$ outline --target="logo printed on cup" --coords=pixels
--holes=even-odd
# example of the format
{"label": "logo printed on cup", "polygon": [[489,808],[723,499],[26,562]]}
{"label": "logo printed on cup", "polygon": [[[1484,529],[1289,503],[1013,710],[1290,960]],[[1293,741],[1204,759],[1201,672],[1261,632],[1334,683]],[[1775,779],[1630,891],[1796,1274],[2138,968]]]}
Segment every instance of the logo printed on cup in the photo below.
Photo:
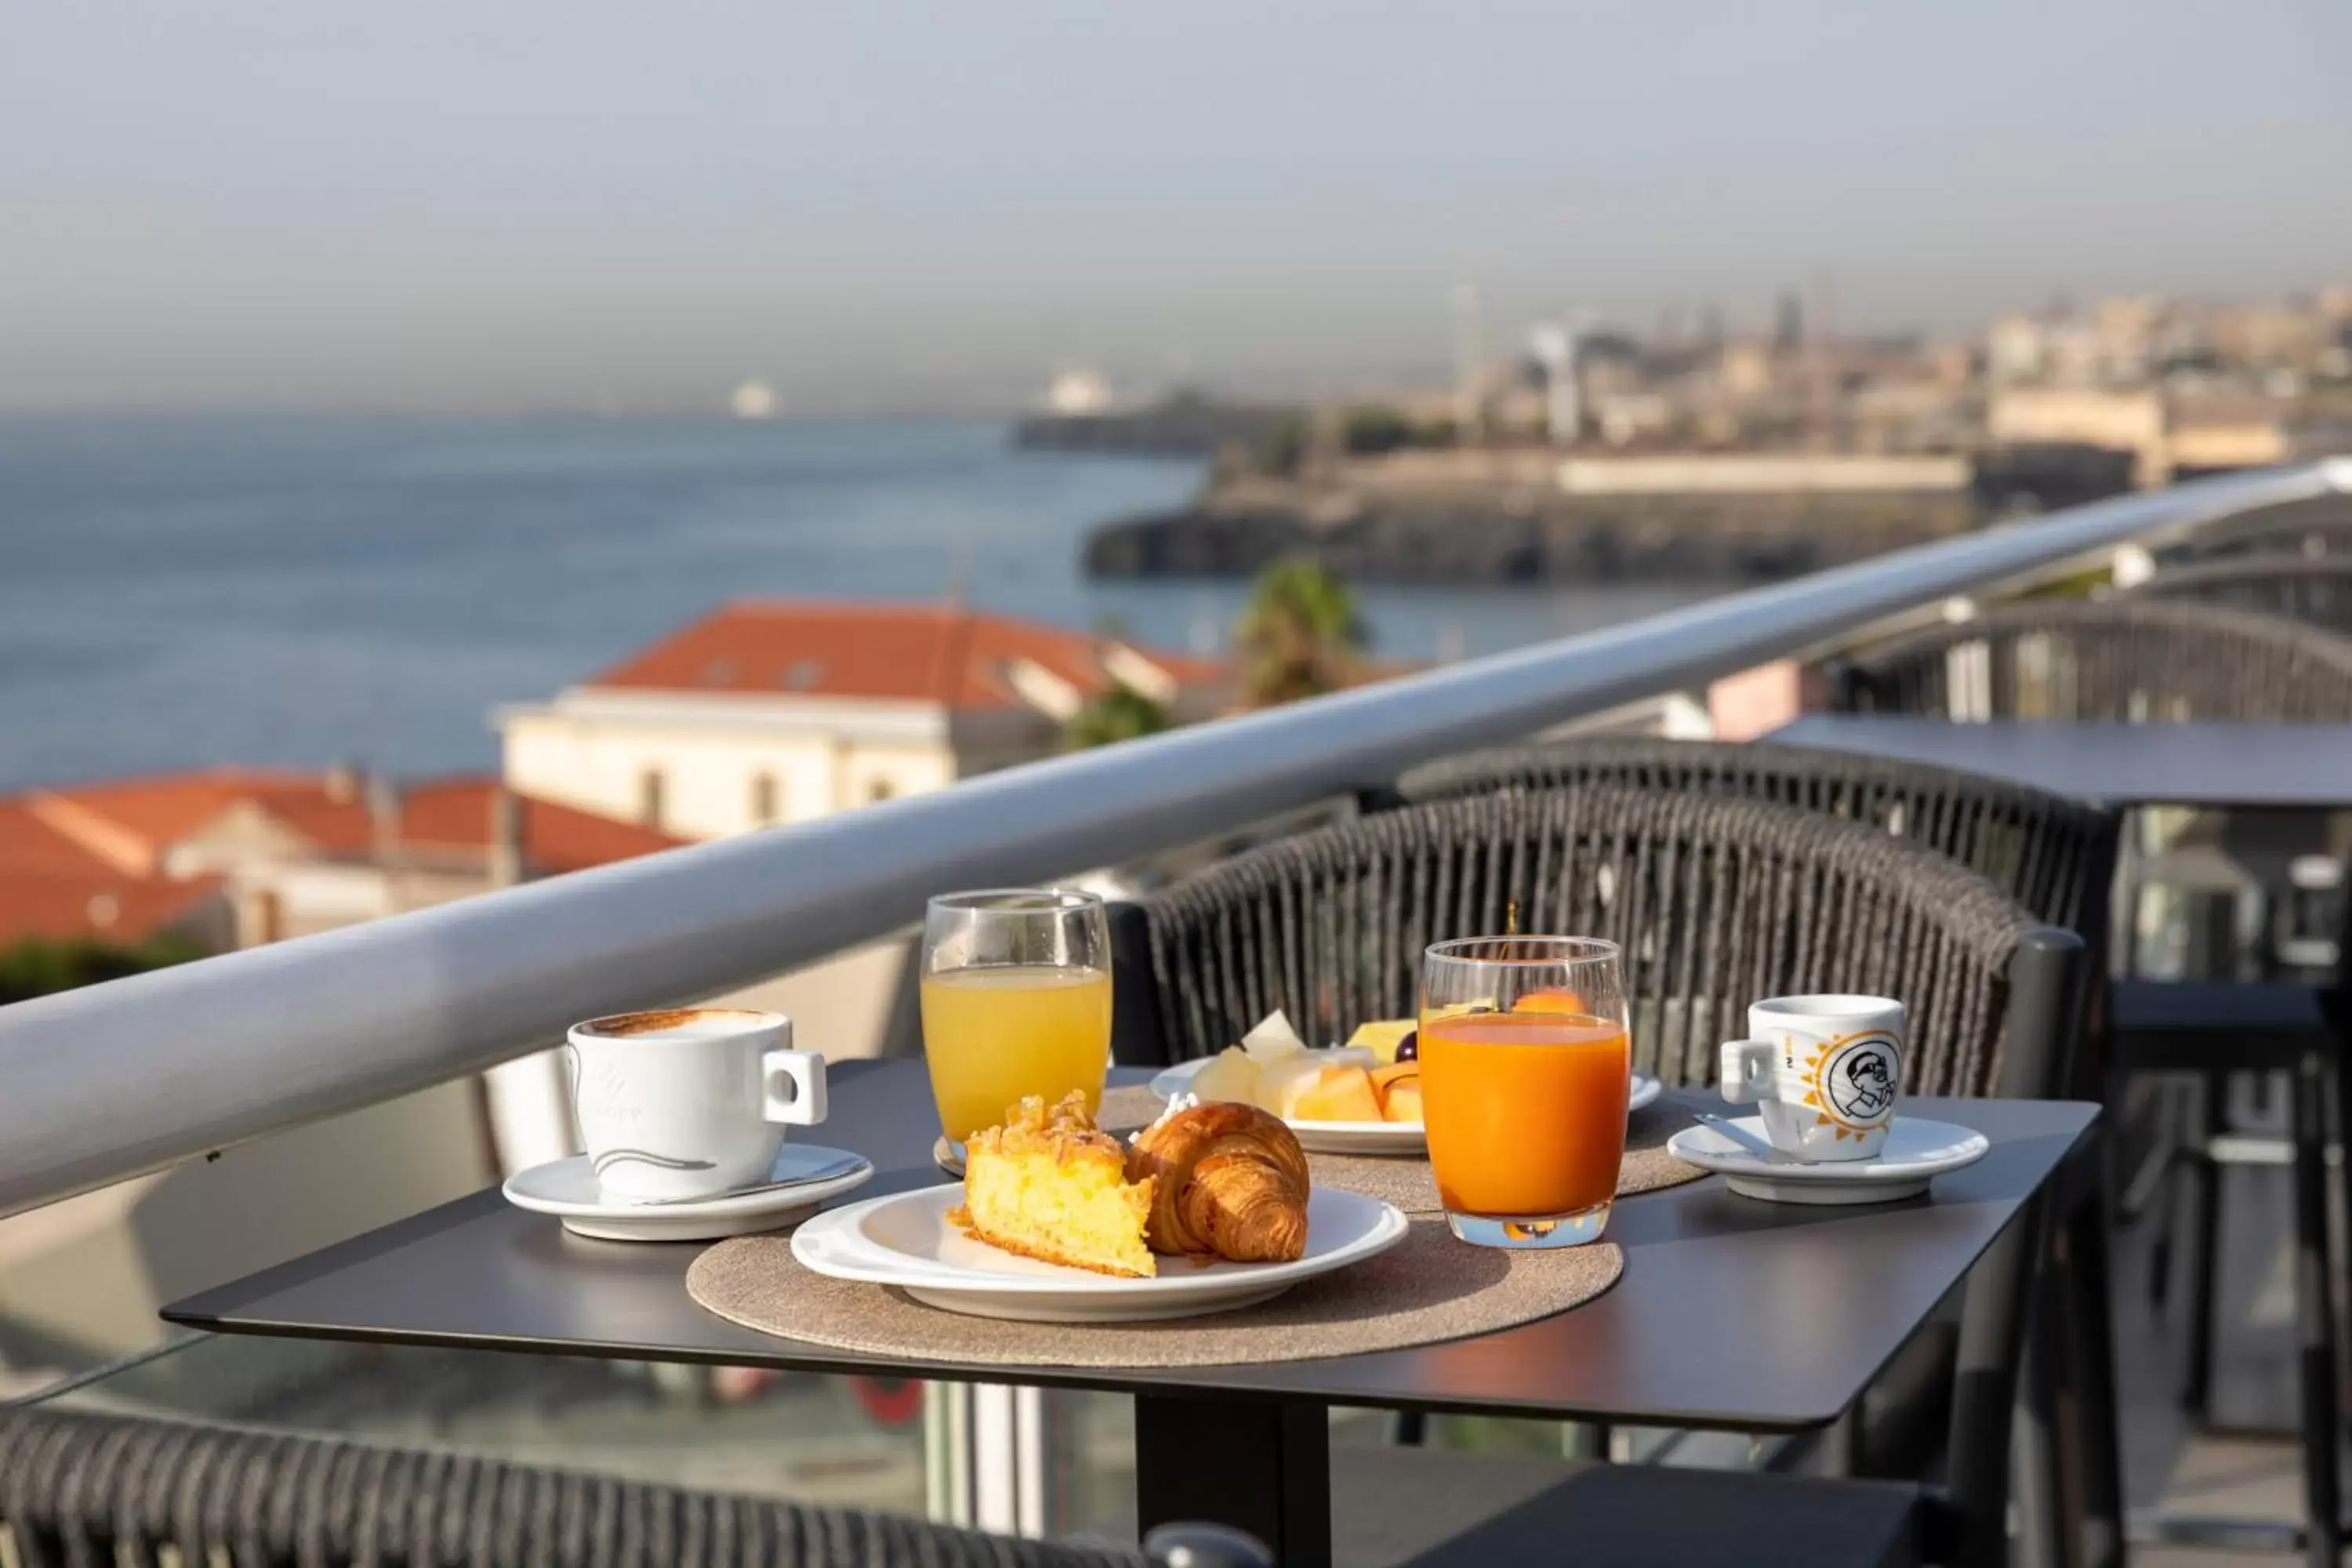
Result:
{"label": "logo printed on cup", "polygon": [[1895,1039],[1885,1032],[1873,1030],[1832,1044],[1815,1058],[1817,1096],[1825,1119],[1834,1121],[1846,1130],[1859,1130],[1882,1123],[1894,1107],[1900,1071],[1899,1049]]}

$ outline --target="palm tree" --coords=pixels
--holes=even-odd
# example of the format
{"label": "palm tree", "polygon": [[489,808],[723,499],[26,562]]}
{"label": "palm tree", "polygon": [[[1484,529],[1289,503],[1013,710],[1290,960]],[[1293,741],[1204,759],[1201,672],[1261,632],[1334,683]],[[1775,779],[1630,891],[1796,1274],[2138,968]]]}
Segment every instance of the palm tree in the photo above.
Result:
{"label": "palm tree", "polygon": [[0,1004],[6,1004],[165,967],[206,955],[205,948],[184,937],[165,933],[130,944],[117,944],[91,937],[47,938],[28,935],[0,950]]}
{"label": "palm tree", "polygon": [[1304,557],[1273,563],[1258,577],[1236,628],[1235,646],[1244,663],[1244,693],[1249,707],[1269,707],[1339,689],[1353,682],[1368,637],[1350,588],[1321,563]]}
{"label": "palm tree", "polygon": [[1166,709],[1150,698],[1122,684],[1114,684],[1090,698],[1063,726],[1062,747],[1064,751],[1076,751],[1141,737],[1166,730],[1171,725]]}

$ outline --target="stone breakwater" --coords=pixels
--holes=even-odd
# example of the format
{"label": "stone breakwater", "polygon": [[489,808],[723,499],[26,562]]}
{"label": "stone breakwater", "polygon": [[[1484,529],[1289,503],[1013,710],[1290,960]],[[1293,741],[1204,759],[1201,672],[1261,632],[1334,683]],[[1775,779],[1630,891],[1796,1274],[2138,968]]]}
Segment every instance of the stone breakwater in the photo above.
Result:
{"label": "stone breakwater", "polygon": [[1243,578],[1286,556],[1312,556],[1350,580],[1376,583],[1469,584],[1766,581],[1842,564],[1979,527],[1982,510],[1971,495],[1844,495],[1539,497],[1513,507],[1488,498],[1380,500],[1312,510],[1264,500],[1205,502],[1179,511],[1116,521],[1093,531],[1084,548],[1087,575],[1103,579]]}
{"label": "stone breakwater", "polygon": [[1288,415],[1283,408],[1220,404],[1200,399],[1181,398],[1140,410],[1083,416],[1032,415],[1015,423],[1012,437],[1014,447],[1026,450],[1155,457],[1211,457],[1228,445],[1248,446],[1260,441]]}

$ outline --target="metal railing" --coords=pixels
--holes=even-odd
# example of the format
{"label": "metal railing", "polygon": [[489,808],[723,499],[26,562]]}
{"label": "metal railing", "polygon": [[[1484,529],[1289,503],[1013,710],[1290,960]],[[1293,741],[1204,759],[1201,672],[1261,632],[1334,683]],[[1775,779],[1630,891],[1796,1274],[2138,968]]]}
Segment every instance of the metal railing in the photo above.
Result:
{"label": "metal railing", "polygon": [[429,1086],[555,1042],[578,1017],[692,999],[761,979],[906,926],[931,893],[952,887],[1038,880],[1204,839],[1246,822],[1391,778],[1412,764],[1851,639],[1861,630],[1967,595],[2086,567],[2123,543],[2165,544],[2221,516],[2352,489],[2352,459],[2337,459],[2111,500],[1722,597],[1648,619],[1309,701],[1012,769],[835,816],[687,848],[0,1009],[0,1215],[28,1207],[266,1133]]}

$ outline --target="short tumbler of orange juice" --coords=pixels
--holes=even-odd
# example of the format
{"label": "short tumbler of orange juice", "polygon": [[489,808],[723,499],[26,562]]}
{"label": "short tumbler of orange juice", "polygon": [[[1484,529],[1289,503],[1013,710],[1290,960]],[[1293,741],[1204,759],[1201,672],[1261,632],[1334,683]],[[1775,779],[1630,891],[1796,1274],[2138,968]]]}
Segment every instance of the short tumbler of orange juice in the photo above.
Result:
{"label": "short tumbler of orange juice", "polygon": [[1459,1238],[1485,1246],[1537,1248],[1581,1245],[1600,1238],[1605,1227],[1625,1146],[1630,1084],[1629,1037],[1619,948],[1605,941],[1575,937],[1513,936],[1456,940],[1428,948],[1423,967],[1418,1046],[1428,1152],[1450,1226]]}

